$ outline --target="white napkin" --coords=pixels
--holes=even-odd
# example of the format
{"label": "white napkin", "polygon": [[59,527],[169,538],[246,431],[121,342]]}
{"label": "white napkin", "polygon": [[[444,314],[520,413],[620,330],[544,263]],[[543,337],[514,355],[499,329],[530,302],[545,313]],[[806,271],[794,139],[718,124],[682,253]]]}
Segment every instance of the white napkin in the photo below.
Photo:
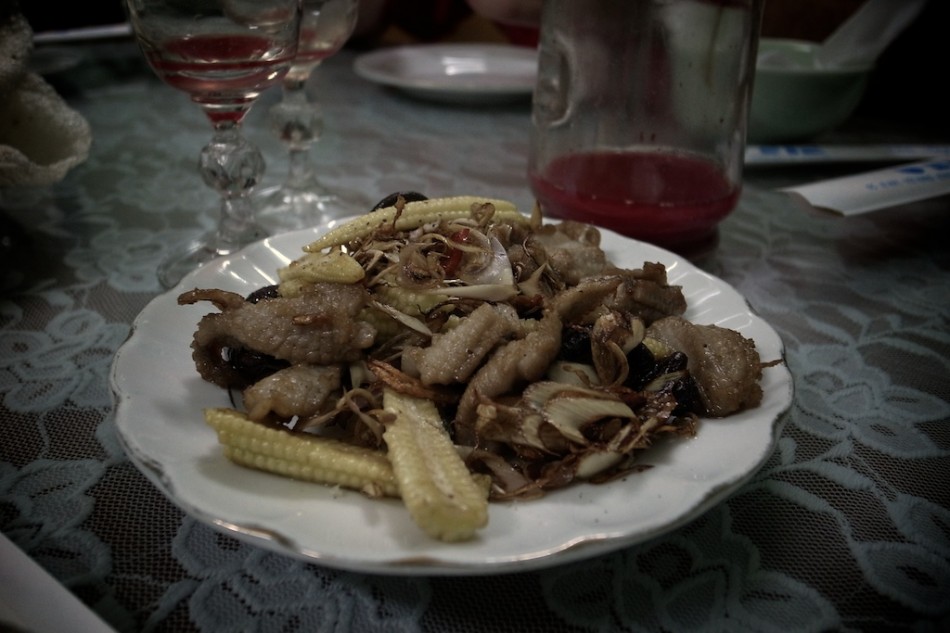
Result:
{"label": "white napkin", "polygon": [[114,633],[114,629],[110,627],[71,593],[24,553],[0,532],[0,624],[0,629],[29,633]]}

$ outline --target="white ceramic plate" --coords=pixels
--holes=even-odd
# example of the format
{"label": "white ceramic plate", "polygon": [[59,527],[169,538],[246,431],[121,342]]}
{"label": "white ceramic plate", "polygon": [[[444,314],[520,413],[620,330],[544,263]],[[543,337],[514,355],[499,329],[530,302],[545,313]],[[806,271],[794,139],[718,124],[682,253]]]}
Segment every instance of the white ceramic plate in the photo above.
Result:
{"label": "white ceramic plate", "polygon": [[354,71],[365,79],[402,90],[415,96],[447,102],[466,103],[486,103],[512,100],[530,95],[534,86],[537,69],[537,54],[534,49],[508,45],[482,44],[434,44],[385,48],[359,56],[354,63]]}
{"label": "white ceramic plate", "polygon": [[[728,496],[749,479],[770,454],[779,429],[779,418],[792,402],[792,379],[784,364],[764,370],[764,400],[758,408],[723,419],[702,421],[694,439],[672,438],[651,448],[641,460],[656,467],[604,485],[578,484],[536,500],[491,504],[489,525],[471,543],[449,544],[433,541],[414,525],[398,500],[372,500],[360,494],[287,479],[233,465],[222,454],[213,431],[203,423],[201,408],[230,405],[227,392],[200,379],[191,358],[190,341],[199,318],[215,309],[207,305],[178,306],[177,294],[193,287],[218,288],[244,293],[275,281],[275,270],[301,254],[301,246],[313,240],[319,231],[308,229],[271,238],[207,265],[186,277],[178,288],[153,300],[137,317],[132,334],[116,355],[112,375],[118,433],[131,460],[174,502],[190,514],[219,529],[262,546],[333,567],[376,573],[407,574],[479,574],[532,569],[596,555],[651,538],[693,519]],[[645,260],[665,263],[671,283],[682,285],[689,304],[687,317],[698,323],[714,323],[733,328],[754,339],[764,362],[783,357],[782,341],[769,325],[751,312],[742,296],[728,285],[666,251],[603,230],[603,245],[615,263],[638,268]]]}

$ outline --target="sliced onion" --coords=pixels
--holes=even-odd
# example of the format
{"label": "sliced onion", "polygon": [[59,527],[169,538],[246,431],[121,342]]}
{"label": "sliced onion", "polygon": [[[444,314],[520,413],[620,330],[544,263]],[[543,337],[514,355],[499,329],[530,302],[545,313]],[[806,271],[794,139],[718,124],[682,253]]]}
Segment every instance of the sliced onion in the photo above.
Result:
{"label": "sliced onion", "polygon": [[483,284],[481,285],[455,286],[445,286],[428,289],[421,291],[427,294],[435,294],[446,295],[452,297],[470,299],[478,299],[486,301],[499,302],[507,301],[519,293],[516,287],[510,284],[506,285],[500,284]]}
{"label": "sliced onion", "polygon": [[538,381],[528,386],[523,393],[523,399],[528,406],[538,411],[542,410],[545,404],[553,398],[567,395],[574,396],[596,398],[609,398],[604,392],[578,385],[551,381]]}
{"label": "sliced onion", "polygon": [[512,445],[528,446],[543,451],[547,451],[547,447],[539,436],[539,426],[543,420],[540,414],[521,408],[511,407],[495,404],[483,404],[478,407],[478,416],[475,423],[476,433],[479,438],[494,442],[501,442]]}
{"label": "sliced onion", "polygon": [[401,311],[391,306],[381,302],[374,300],[370,302],[373,307],[385,313],[407,327],[428,337],[432,337],[432,331],[424,322]]}
{"label": "sliced onion", "polygon": [[546,375],[547,379],[554,382],[583,387],[591,385],[595,385],[599,383],[599,379],[593,366],[587,364],[567,361],[557,361],[551,365]]}
{"label": "sliced onion", "polygon": [[481,239],[487,239],[490,252],[484,251],[477,253],[465,253],[458,271],[458,278],[469,285],[504,285],[511,286],[515,283],[510,261],[505,248],[497,238],[493,237],[488,238],[473,230],[469,237],[470,241],[474,236],[481,236]]}
{"label": "sliced onion", "polygon": [[544,405],[543,413],[546,421],[556,427],[564,436],[581,445],[585,445],[589,443],[581,430],[588,425],[605,418],[616,418],[631,419],[635,417],[633,411],[622,401],[599,398],[565,396],[553,398]]}
{"label": "sliced onion", "polygon": [[518,497],[537,496],[540,492],[540,488],[534,480],[530,479],[515,469],[499,455],[486,450],[472,450],[467,457],[465,461],[480,463],[490,470],[497,488],[493,491],[492,496],[499,499]]}
{"label": "sliced onion", "polygon": [[579,455],[576,462],[576,467],[575,476],[580,479],[588,479],[611,468],[621,461],[623,455],[610,451],[594,448]]}

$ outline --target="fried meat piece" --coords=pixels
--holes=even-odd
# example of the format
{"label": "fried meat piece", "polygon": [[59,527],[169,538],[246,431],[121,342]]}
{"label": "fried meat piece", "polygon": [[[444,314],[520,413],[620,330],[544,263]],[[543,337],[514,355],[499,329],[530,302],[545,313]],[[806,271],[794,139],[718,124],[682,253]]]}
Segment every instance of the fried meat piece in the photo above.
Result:
{"label": "fried meat piece", "polygon": [[236,378],[228,363],[228,350],[246,349],[294,364],[331,365],[359,360],[364,350],[374,344],[376,332],[373,327],[357,318],[368,300],[368,294],[362,286],[354,284],[319,283],[297,297],[279,297],[254,303],[229,301],[217,290],[193,290],[179,296],[179,304],[195,303],[202,300],[212,300],[223,312],[207,314],[200,321],[192,343],[193,355],[198,371],[204,379],[224,387],[234,386]]}
{"label": "fried meat piece", "polygon": [[761,401],[763,394],[759,381],[762,373],[762,364],[754,342],[736,331],[712,325],[696,325],[680,317],[668,317],[652,323],[647,329],[646,337],[660,341],[674,350],[684,353],[688,359],[687,367],[696,382],[707,414],[716,417],[722,417],[744,409],[756,407]]}
{"label": "fried meat piece", "polygon": [[278,371],[264,378],[245,390],[243,394],[244,404],[250,419],[258,421],[264,420],[271,413],[281,418],[302,417],[310,417],[321,413],[327,403],[341,386],[341,370],[339,366],[314,366],[296,365]]}
{"label": "fried meat piece", "polygon": [[403,351],[402,361],[404,370],[419,377],[425,385],[461,383],[470,377],[493,349],[518,333],[521,327],[517,312],[508,304],[493,305],[486,303],[476,309],[456,326],[446,332],[435,335],[430,346],[423,348],[410,348]]}

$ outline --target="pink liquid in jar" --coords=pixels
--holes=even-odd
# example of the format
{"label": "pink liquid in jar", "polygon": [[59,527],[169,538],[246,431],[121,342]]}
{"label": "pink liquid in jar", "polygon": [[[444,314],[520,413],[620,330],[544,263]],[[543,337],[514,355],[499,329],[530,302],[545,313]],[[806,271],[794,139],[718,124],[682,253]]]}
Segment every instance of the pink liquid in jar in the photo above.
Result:
{"label": "pink liquid in jar", "polygon": [[738,199],[740,187],[727,179],[720,168],[710,161],[680,153],[655,151],[633,152],[594,151],[560,156],[551,161],[543,172],[529,174],[533,190],[547,216],[580,221],[604,227],[622,234],[682,252],[703,246],[716,239],[716,225],[732,211]]}

